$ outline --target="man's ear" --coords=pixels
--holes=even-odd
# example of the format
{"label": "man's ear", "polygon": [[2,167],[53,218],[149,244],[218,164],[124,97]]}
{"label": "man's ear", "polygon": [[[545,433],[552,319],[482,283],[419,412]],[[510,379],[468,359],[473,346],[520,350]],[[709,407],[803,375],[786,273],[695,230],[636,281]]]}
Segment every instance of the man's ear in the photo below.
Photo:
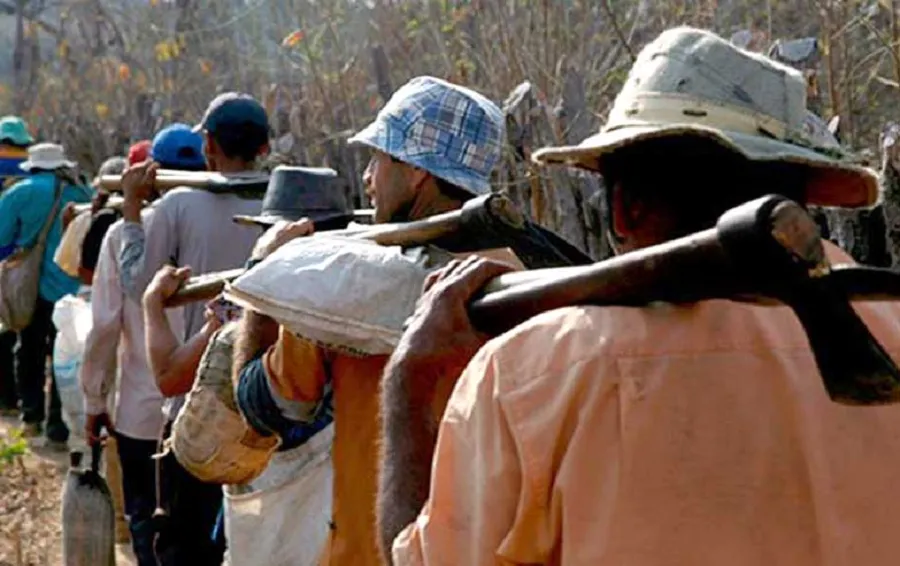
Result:
{"label": "man's ear", "polygon": [[265,157],[269,154],[270,150],[270,145],[267,141],[263,146],[260,147],[258,154],[259,157]]}

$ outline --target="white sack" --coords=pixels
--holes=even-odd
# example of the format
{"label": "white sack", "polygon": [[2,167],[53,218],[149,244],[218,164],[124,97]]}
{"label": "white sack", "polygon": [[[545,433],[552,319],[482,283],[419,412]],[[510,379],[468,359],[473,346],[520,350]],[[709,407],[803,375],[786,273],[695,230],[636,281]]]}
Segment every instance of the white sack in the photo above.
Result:
{"label": "white sack", "polygon": [[332,348],[373,355],[390,354],[399,341],[405,321],[413,312],[427,276],[436,267],[425,248],[402,249],[398,246],[381,246],[370,241],[334,236],[319,235],[291,241],[232,283],[226,290],[226,298],[241,306],[270,316],[289,330],[306,339]]}
{"label": "white sack", "polygon": [[228,563],[232,565],[315,566],[328,539],[332,510],[332,495],[333,475],[331,451],[335,425],[330,425],[299,447],[275,454],[264,472],[247,486],[228,486],[224,488],[225,526],[228,545]]}
{"label": "white sack", "polygon": [[90,303],[80,297],[67,295],[55,304],[52,320],[57,330],[53,353],[53,369],[61,402],[63,420],[73,434],[80,435],[84,428],[84,400],[79,378],[79,374],[87,337],[92,327],[93,320]]}

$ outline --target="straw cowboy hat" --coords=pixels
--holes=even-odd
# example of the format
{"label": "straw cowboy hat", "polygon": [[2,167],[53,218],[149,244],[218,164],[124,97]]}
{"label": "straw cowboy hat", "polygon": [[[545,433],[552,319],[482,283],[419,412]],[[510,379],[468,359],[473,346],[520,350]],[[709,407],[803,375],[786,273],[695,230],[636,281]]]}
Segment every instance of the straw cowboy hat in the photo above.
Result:
{"label": "straw cowboy hat", "polygon": [[50,143],[41,143],[31,146],[28,150],[28,159],[19,165],[21,169],[28,172],[34,169],[39,169],[51,171],[62,168],[72,168],[77,167],[75,163],[67,159],[64,149],[61,145]]}
{"label": "straw cowboy hat", "polygon": [[861,207],[874,204],[878,197],[878,179],[873,171],[851,162],[850,155],[835,144],[827,143],[813,131],[806,106],[806,82],[800,72],[760,55],[745,51],[712,33],[692,28],[676,28],[665,32],[641,51],[600,132],[574,146],[550,147],[535,152],[533,159],[540,164],[565,164],[602,173],[602,156],[625,146],[656,138],[689,135],[709,138],[753,161],[793,163],[809,169],[807,203],[826,206]]}

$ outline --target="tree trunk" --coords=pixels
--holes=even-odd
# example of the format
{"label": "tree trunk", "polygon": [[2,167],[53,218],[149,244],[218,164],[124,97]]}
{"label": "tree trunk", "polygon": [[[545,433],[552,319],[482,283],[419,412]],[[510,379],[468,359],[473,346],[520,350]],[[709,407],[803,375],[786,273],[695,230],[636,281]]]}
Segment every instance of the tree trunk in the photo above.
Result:
{"label": "tree trunk", "polygon": [[25,20],[24,11],[28,0],[16,0],[15,5],[15,42],[12,56],[13,78],[13,89],[14,93],[13,102],[13,109],[15,114],[19,115],[24,111],[26,97],[24,92],[26,85],[24,69],[26,44],[25,29]]}

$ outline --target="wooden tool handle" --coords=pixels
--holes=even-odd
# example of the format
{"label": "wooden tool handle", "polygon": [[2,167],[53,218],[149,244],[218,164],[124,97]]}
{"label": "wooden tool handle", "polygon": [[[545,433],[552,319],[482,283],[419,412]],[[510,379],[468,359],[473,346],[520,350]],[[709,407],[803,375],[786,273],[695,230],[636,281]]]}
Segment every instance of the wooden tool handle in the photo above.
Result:
{"label": "wooden tool handle", "polygon": [[222,272],[218,272],[203,276],[193,277],[183,286],[166,302],[166,306],[170,308],[201,301],[209,300],[220,294],[224,289],[226,284],[234,280],[246,271],[242,268],[239,268]]}
{"label": "wooden tool handle", "polygon": [[[405,247],[425,245],[444,237],[456,234],[462,230],[470,223],[475,224],[480,214],[488,214],[512,226],[521,226],[524,222],[522,215],[505,195],[494,194],[482,197],[468,205],[465,209],[451,211],[414,222],[382,224],[350,229],[321,232],[319,234],[332,236],[336,235],[370,240],[384,246],[398,246]],[[224,272],[214,273],[191,279],[165,304],[171,307],[201,300],[211,299],[223,289],[225,284],[235,279],[244,272],[240,269]],[[246,218],[244,222],[253,222]]]}

